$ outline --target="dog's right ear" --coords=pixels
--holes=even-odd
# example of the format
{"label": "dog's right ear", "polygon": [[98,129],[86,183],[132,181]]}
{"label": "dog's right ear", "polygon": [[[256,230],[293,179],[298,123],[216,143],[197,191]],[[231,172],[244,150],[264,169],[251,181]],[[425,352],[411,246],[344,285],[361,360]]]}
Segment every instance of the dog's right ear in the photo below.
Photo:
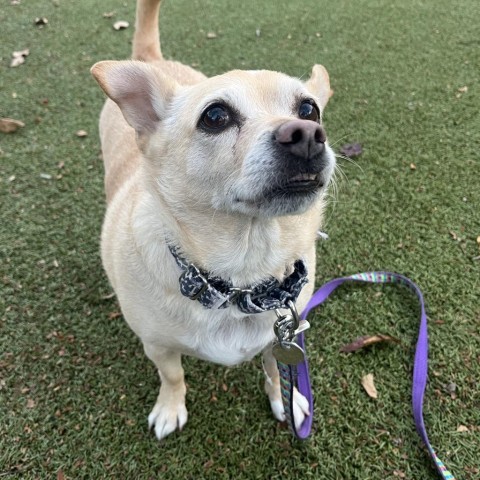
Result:
{"label": "dog's right ear", "polygon": [[152,132],[157,128],[159,122],[164,116],[167,104],[173,95],[177,85],[175,81],[151,65],[140,61],[103,61],[95,64],[91,69],[91,73],[104,91],[120,108],[127,122],[140,134]]}
{"label": "dog's right ear", "polygon": [[333,90],[330,88],[330,82],[328,73],[324,66],[318,64],[313,66],[311,77],[306,83],[307,88],[315,95],[319,98],[322,111],[325,107],[328,101],[333,94]]}

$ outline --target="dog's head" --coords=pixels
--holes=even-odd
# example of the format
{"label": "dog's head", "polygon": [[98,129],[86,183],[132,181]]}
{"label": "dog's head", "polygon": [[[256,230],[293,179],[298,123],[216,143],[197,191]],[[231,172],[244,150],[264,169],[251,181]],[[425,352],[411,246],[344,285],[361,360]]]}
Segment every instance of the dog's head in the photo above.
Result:
{"label": "dog's head", "polygon": [[172,208],[182,206],[193,210],[206,208],[255,216],[273,216],[303,213],[322,196],[330,180],[335,164],[335,157],[329,146],[321,120],[323,110],[331,94],[328,75],[323,66],[316,65],[309,80],[304,82],[280,73],[268,71],[233,71],[189,85],[181,85],[154,65],[130,61],[126,62],[101,62],[92,67],[92,73],[110,98],[118,104],[127,122],[136,130],[139,145],[145,157],[151,185]]}

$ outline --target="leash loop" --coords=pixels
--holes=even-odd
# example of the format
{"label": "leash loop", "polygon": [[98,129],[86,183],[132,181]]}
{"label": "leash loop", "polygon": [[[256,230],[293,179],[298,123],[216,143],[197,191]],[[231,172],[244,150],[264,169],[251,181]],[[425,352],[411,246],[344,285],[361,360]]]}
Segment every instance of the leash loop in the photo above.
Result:
{"label": "leash loop", "polygon": [[[421,308],[420,323],[414,359],[412,391],[412,409],[417,431],[426,446],[429,453],[436,466],[438,472],[444,480],[455,480],[454,476],[446,468],[435,452],[429,441],[423,418],[423,400],[426,387],[428,370],[428,339],[427,318],[423,294],[417,285],[410,279],[400,274],[381,271],[376,271],[357,274],[332,280],[326,283],[315,292],[300,316],[301,320],[305,320],[310,311],[325,301],[335,289],[346,282],[391,283],[404,285],[414,292],[418,298]],[[306,439],[310,434],[313,417],[313,398],[310,383],[307,358],[305,354],[303,361],[297,364],[290,364],[282,359],[277,360],[280,375],[281,391],[287,422],[292,433],[299,439]],[[298,430],[295,426],[293,411],[293,394],[295,386],[309,403],[310,413]],[[305,351],[303,331],[296,338],[296,343],[301,350]]]}

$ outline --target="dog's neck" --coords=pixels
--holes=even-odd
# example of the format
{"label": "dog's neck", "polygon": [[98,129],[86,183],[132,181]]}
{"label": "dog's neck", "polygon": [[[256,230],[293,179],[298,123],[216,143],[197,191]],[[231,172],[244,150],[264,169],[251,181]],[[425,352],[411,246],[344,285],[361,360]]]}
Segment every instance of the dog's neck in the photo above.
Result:
{"label": "dog's neck", "polygon": [[249,217],[245,215],[235,214],[218,211],[207,211],[183,212],[174,212],[163,207],[154,209],[157,215],[161,212],[166,237],[180,248],[186,258],[197,266],[225,279],[229,279],[237,286],[246,286],[270,276],[282,279],[296,260],[306,256],[314,243],[321,217],[320,205],[316,205],[303,215],[269,218]]}

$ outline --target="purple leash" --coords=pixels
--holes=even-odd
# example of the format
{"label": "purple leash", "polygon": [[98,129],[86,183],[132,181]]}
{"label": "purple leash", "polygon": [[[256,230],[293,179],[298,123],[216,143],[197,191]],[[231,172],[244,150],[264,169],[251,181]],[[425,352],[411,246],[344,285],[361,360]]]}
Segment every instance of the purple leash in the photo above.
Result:
{"label": "purple leash", "polygon": [[[455,480],[454,476],[448,471],[442,462],[437,456],[428,439],[423,417],[423,400],[427,381],[428,367],[428,341],[427,318],[423,296],[418,286],[408,278],[400,274],[388,272],[368,272],[335,279],[325,284],[314,293],[300,317],[303,321],[312,309],[323,303],[335,289],[345,282],[392,283],[405,285],[417,295],[421,308],[420,324],[415,354],[413,370],[412,399],[413,415],[417,431],[427,448],[442,478],[446,480]],[[313,418],[313,399],[309,375],[308,363],[305,355],[303,361],[295,365],[278,362],[280,376],[282,396],[288,425],[293,434],[300,439],[305,439],[310,435]],[[300,428],[296,430],[293,414],[293,392],[294,386],[309,401],[310,415],[306,417]],[[305,351],[303,331],[296,337],[296,342],[301,349]]]}

